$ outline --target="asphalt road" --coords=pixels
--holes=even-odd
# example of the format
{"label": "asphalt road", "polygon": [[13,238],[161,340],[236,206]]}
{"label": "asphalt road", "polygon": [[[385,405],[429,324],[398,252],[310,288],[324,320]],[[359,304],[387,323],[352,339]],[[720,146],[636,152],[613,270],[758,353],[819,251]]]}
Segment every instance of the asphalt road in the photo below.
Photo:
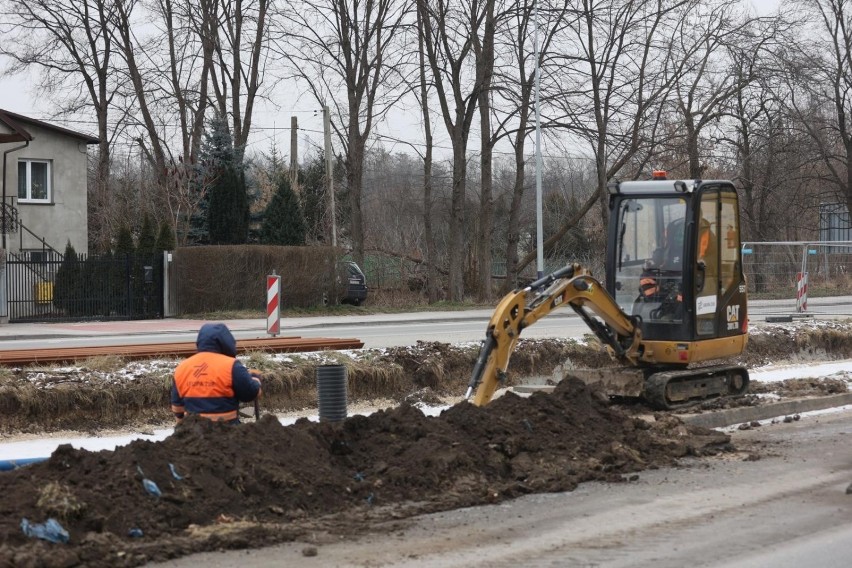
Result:
{"label": "asphalt road", "polygon": [[[460,312],[439,312],[388,314],[282,319],[280,336],[357,338],[363,341],[365,348],[375,348],[414,345],[419,340],[452,343],[483,340],[492,310],[473,310]],[[0,329],[8,341],[0,341],[0,350],[111,345],[126,345],[194,341],[201,322],[182,320],[159,320],[164,323],[158,328],[155,321],[145,322],[106,322],[99,324],[11,324]],[[524,331],[523,337],[579,337],[590,331],[575,314],[566,312],[553,314]],[[266,336],[266,320],[232,320],[226,322],[238,340]]]}
{"label": "asphalt road", "polygon": [[[452,343],[482,340],[493,309],[479,309],[462,311],[313,317],[281,318],[281,336],[357,338],[364,342],[366,348],[377,348],[412,345],[419,341],[437,341]],[[0,350],[111,345],[126,345],[194,341],[202,321],[169,319],[125,322],[98,322],[51,324],[13,324],[0,326]],[[571,309],[564,309],[553,312],[523,332],[523,338],[580,337],[591,332]],[[815,318],[849,317],[852,313],[852,296],[811,300],[809,304]],[[762,300],[750,302],[749,320],[754,323],[765,321],[767,317],[794,314],[795,306],[784,300]],[[266,336],[266,321],[259,319],[225,321],[239,340]]]}
{"label": "asphalt road", "polygon": [[[852,496],[844,493],[852,480],[852,410],[732,433],[740,453],[685,461],[684,467],[643,472],[637,481],[618,484],[587,483],[572,492],[527,496],[498,505],[471,508],[418,517],[393,528],[346,540],[334,535],[316,535],[310,542],[298,542],[257,550],[202,554],[151,566],[178,568],[203,565],[207,568],[286,566],[386,566],[487,567],[542,566],[679,568],[684,566],[726,568],[800,568],[805,567],[840,568],[849,566],[852,555]],[[305,557],[302,552],[309,545],[317,548],[316,557]]]}

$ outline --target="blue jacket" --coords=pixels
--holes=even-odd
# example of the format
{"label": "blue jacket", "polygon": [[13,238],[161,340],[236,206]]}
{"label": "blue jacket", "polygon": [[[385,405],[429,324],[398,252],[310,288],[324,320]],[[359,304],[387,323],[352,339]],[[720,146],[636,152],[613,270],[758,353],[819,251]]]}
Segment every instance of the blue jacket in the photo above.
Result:
{"label": "blue jacket", "polygon": [[219,323],[212,324],[208,323],[201,326],[196,343],[198,352],[178,365],[176,369],[171,390],[171,408],[179,422],[187,412],[215,420],[238,422],[238,411],[240,402],[251,402],[260,395],[261,387],[259,379],[253,376],[236,358],[236,341],[226,325]]}

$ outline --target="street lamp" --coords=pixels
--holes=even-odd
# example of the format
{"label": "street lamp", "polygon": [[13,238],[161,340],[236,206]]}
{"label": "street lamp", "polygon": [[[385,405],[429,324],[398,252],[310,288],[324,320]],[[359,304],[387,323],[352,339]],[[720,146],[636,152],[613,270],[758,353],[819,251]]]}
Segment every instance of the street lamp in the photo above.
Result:
{"label": "street lamp", "polygon": [[538,0],[535,0],[534,9],[534,39],[535,61],[535,109],[536,153],[535,171],[536,181],[536,217],[537,277],[542,278],[544,271],[543,238],[543,217],[541,171],[541,142],[539,101],[540,79],[538,26]]}

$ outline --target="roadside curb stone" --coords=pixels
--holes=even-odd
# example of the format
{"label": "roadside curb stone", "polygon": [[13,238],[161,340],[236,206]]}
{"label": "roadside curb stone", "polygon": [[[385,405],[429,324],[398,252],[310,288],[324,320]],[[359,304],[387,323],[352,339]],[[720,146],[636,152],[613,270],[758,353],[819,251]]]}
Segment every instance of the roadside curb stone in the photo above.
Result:
{"label": "roadside curb stone", "polygon": [[841,394],[822,397],[792,400],[753,407],[746,407],[727,409],[699,414],[681,416],[682,421],[695,425],[711,428],[719,428],[741,423],[767,419],[805,412],[828,409],[852,404],[852,393]]}

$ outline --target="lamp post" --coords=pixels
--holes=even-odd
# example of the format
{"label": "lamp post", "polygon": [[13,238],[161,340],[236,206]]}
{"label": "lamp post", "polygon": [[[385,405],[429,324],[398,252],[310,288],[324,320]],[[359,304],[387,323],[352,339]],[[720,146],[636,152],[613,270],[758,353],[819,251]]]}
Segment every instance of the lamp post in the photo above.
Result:
{"label": "lamp post", "polygon": [[536,152],[535,170],[536,192],[536,235],[537,257],[537,277],[542,278],[544,271],[543,238],[543,217],[541,171],[541,142],[539,101],[540,79],[538,24],[538,0],[535,0],[534,9],[534,40],[535,62],[535,110]]}

